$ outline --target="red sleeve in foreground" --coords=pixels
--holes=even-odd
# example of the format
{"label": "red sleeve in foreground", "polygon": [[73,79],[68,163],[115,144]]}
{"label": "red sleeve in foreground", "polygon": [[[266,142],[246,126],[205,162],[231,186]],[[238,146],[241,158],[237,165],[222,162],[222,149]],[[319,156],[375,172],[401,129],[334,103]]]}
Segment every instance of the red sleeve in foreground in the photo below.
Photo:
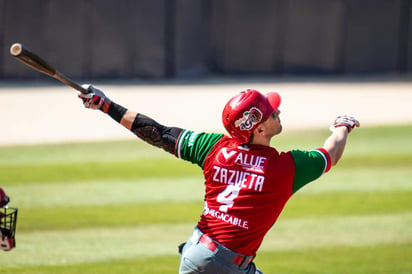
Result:
{"label": "red sleeve in foreground", "polygon": [[331,160],[328,152],[323,148],[318,148],[319,151],[323,153],[326,158],[326,167],[324,173],[328,172],[330,170],[331,166]]}

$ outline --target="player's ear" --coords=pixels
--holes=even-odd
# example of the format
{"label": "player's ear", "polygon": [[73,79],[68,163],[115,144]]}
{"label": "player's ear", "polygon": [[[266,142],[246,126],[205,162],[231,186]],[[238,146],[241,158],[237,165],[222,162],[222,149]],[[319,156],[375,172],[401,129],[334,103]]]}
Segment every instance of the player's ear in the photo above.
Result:
{"label": "player's ear", "polygon": [[264,134],[265,131],[263,125],[262,127],[262,123],[261,125],[257,126],[253,132],[254,135],[261,136],[263,134]]}

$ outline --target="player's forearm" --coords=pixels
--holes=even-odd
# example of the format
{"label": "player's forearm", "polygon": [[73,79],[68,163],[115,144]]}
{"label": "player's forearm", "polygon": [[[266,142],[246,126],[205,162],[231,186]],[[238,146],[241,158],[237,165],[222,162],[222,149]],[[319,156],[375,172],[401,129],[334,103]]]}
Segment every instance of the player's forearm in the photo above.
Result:
{"label": "player's forearm", "polygon": [[339,127],[334,130],[334,131],[326,140],[323,147],[329,154],[331,160],[331,164],[332,166],[336,165],[339,160],[342,156],[346,145],[346,142],[348,134],[348,129],[345,127]]}
{"label": "player's forearm", "polygon": [[151,118],[139,113],[134,111],[128,110],[119,105],[112,102],[112,105],[110,106],[108,114],[115,120],[135,134],[138,137],[144,141],[150,144],[163,149],[173,154],[178,137],[181,133],[182,129],[174,127],[167,127],[160,124]]}
{"label": "player's forearm", "polygon": [[78,95],[83,101],[84,107],[92,109],[98,109],[107,114],[116,121],[134,133],[138,137],[152,145],[162,148],[170,153],[174,154],[177,140],[183,130],[176,127],[167,127],[160,124],[151,118],[133,111],[130,111],[109,99],[101,90],[91,85],[83,85],[85,89],[87,89],[88,93],[82,93]]}
{"label": "player's forearm", "polygon": [[137,112],[131,111],[118,104],[114,102],[112,102],[108,111],[107,114],[115,120],[126,128],[130,130],[131,130],[133,122],[137,116]]}
{"label": "player's forearm", "polygon": [[120,124],[124,126],[126,128],[130,130],[131,130],[133,123],[134,119],[135,120],[138,113],[130,110],[127,110],[123,116],[120,122]]}
{"label": "player's forearm", "polygon": [[120,123],[121,123],[121,119],[123,118],[125,114],[128,110],[122,106],[111,101],[110,105],[108,109],[107,114],[111,117],[116,121]]}

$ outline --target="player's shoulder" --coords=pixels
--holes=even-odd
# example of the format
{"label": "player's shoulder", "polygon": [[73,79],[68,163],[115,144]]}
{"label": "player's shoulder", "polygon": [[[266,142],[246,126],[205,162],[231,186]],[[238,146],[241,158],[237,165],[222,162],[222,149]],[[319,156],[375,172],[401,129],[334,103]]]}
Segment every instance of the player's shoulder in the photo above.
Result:
{"label": "player's shoulder", "polygon": [[224,135],[223,134],[215,133],[200,132],[184,129],[186,130],[183,130],[178,139],[177,145],[184,145],[190,147],[192,147],[199,143],[209,143],[213,144],[220,140]]}
{"label": "player's shoulder", "polygon": [[316,148],[318,149],[306,150],[291,150],[290,153],[292,156],[294,160],[297,165],[309,166],[311,163],[316,165],[323,166],[323,172],[326,172],[330,170],[331,164],[330,156],[326,150],[322,148]]}
{"label": "player's shoulder", "polygon": [[222,139],[223,134],[214,133],[198,132],[190,130],[183,130],[178,139],[175,150],[175,155],[179,158],[191,161],[191,162],[196,163],[202,166],[205,158],[218,141]]}

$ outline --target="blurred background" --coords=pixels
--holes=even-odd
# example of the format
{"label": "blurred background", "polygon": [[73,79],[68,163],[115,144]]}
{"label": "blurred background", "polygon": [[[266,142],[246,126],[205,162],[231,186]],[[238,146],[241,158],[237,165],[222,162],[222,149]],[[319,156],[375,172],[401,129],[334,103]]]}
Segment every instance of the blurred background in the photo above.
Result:
{"label": "blurred background", "polygon": [[[0,137],[0,143],[6,144],[82,140],[132,138],[129,133],[120,129],[115,131],[110,120],[97,118],[84,110],[68,87],[16,61],[8,52],[14,42],[20,42],[46,60],[58,70],[81,83],[93,83],[102,89],[114,100],[130,108],[150,114],[166,123],[199,130],[223,130],[219,117],[225,103],[234,94],[246,88],[254,88],[264,92],[279,91],[284,99],[282,105],[284,124],[295,127],[311,127],[320,123],[324,126],[339,113],[350,113],[362,121],[363,125],[412,122],[412,111],[409,105],[412,95],[412,0],[261,0],[257,1],[237,0],[83,0],[0,0],[0,108],[4,114],[0,119],[5,134]],[[312,113],[303,124],[300,113]],[[176,111],[176,105],[169,104],[173,101],[186,111]],[[395,109],[386,111],[385,115],[376,115],[389,107]],[[94,124],[94,131],[88,128],[89,124]]]}
{"label": "blurred background", "polygon": [[22,66],[10,57],[8,48],[15,42],[20,42],[56,66],[61,71],[76,78],[99,79],[133,79],[186,78],[215,75],[263,75],[268,76],[291,75],[380,75],[385,74],[410,75],[412,71],[412,0],[261,0],[257,1],[237,0],[124,0],[120,1],[104,0],[0,0],[0,79],[45,79],[43,75]]}

